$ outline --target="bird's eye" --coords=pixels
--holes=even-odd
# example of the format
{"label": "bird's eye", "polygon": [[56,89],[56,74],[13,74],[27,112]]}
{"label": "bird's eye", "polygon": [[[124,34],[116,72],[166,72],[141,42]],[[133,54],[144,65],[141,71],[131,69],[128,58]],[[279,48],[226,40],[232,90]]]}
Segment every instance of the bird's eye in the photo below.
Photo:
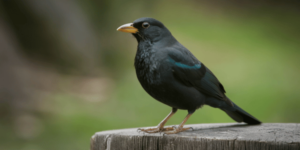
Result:
{"label": "bird's eye", "polygon": [[151,25],[147,22],[143,22],[142,26],[143,28],[147,28]]}

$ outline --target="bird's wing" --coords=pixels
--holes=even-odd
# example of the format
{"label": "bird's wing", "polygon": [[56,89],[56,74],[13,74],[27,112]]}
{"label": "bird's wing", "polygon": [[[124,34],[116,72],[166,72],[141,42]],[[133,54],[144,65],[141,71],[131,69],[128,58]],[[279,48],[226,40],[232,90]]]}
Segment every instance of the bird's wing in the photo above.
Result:
{"label": "bird's wing", "polygon": [[232,103],[225,95],[225,90],[223,86],[214,75],[204,64],[199,61],[189,52],[182,53],[180,52],[174,52],[174,51],[169,53],[168,58],[169,63],[171,64],[174,77],[185,86],[192,87],[196,88],[197,90],[207,95],[217,98],[217,99],[226,101],[228,104],[232,105]]}

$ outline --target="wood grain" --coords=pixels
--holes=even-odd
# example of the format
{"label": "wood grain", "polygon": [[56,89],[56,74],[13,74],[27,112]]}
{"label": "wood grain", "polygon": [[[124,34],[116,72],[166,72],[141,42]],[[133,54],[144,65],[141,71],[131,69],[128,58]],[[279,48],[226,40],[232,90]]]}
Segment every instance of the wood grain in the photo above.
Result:
{"label": "wood grain", "polygon": [[176,134],[169,135],[165,135],[162,133],[149,134],[136,131],[138,128],[130,129],[114,130],[98,132],[93,135],[91,139],[91,150],[300,150],[300,123],[267,123],[259,125],[250,126],[245,124],[231,123],[227,123],[225,124],[201,124],[187,125],[184,127],[192,127],[193,129]]}

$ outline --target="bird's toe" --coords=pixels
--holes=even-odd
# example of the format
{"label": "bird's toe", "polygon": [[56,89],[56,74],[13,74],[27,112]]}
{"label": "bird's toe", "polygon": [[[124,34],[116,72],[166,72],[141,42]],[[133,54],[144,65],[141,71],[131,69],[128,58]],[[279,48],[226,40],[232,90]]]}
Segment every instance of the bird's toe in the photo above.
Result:
{"label": "bird's toe", "polygon": [[171,131],[175,129],[176,127],[177,126],[173,126],[171,127],[167,127],[162,129],[162,131]]}
{"label": "bird's toe", "polygon": [[180,128],[174,128],[173,130],[165,131],[163,132],[166,134],[174,134],[184,131],[191,129],[192,128],[182,128],[178,127]]}
{"label": "bird's toe", "polygon": [[170,127],[160,128],[159,127],[153,128],[149,128],[143,129],[139,128],[136,130],[148,133],[155,133],[159,132],[172,131],[176,129],[176,127],[174,126]]}
{"label": "bird's toe", "polygon": [[145,129],[137,129],[140,131],[148,133],[155,133],[160,132],[160,129],[158,128],[149,128]]}

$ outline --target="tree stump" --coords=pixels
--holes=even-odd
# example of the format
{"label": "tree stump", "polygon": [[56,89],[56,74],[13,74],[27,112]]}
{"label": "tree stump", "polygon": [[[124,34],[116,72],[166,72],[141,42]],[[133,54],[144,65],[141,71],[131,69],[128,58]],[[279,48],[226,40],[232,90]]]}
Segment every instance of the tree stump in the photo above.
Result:
{"label": "tree stump", "polygon": [[201,124],[187,125],[184,127],[192,127],[193,129],[176,134],[167,135],[162,133],[149,134],[138,131],[137,128],[105,131],[95,133],[91,139],[91,150],[300,150],[300,123],[266,123],[259,125],[250,125],[235,123],[226,123],[222,124]]}

